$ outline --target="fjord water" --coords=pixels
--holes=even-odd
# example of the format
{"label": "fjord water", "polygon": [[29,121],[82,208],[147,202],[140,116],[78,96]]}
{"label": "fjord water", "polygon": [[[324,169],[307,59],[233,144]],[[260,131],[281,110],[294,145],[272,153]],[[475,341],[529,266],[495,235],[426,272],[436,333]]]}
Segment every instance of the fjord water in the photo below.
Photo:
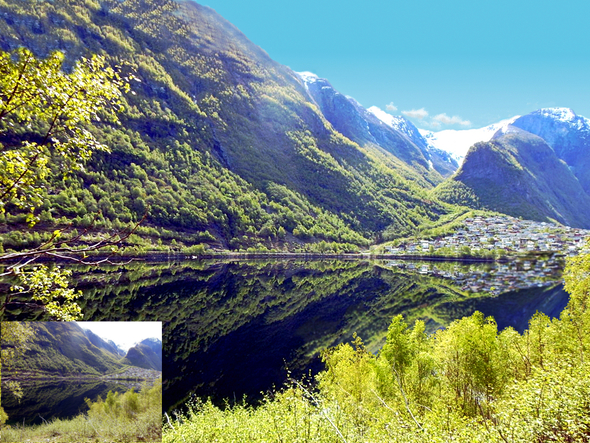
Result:
{"label": "fjord water", "polygon": [[356,331],[371,351],[377,352],[382,344],[393,315],[403,314],[409,322],[422,318],[431,332],[477,310],[495,317],[500,329],[509,326],[521,331],[526,328],[529,318],[538,310],[557,317],[569,299],[560,284],[560,268],[553,262],[513,262],[509,264],[480,263],[341,260],[295,260],[231,260],[174,262],[153,264],[134,263],[100,270],[79,269],[78,286],[85,294],[81,301],[86,320],[140,320],[163,321],[163,394],[165,411],[180,405],[192,394],[202,397],[211,396],[215,401],[248,399],[256,400],[262,392],[285,383],[288,370],[294,377],[321,369],[320,351],[351,339]]}
{"label": "fjord water", "polygon": [[[29,425],[38,424],[55,419],[66,419],[71,418],[87,410],[85,398],[95,401],[100,397],[104,400],[109,390],[122,393],[134,387],[126,383],[107,382],[100,380],[65,380],[29,380],[20,382],[23,393],[22,399],[18,400],[7,390],[3,390],[2,399],[2,405],[8,415],[8,424],[25,424]],[[138,386],[134,388],[138,391]]]}

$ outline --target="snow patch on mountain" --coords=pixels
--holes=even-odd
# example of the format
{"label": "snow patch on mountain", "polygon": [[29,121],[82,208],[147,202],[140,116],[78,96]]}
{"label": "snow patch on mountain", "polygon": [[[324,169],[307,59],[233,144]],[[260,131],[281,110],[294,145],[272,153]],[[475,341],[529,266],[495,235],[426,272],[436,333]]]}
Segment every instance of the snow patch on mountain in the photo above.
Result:
{"label": "snow patch on mountain", "polygon": [[[402,116],[395,116],[388,113],[376,106],[373,106],[367,109],[367,110],[385,124],[408,137],[421,151],[428,162],[429,170],[436,169],[444,174],[448,174],[458,168],[458,163],[455,158],[447,152],[437,148],[425,139],[418,128],[409,120]],[[436,168],[433,160],[433,156],[438,159]]]}
{"label": "snow patch on mountain", "polygon": [[407,119],[405,117],[392,115],[382,110],[378,106],[373,106],[366,109],[381,121],[396,130],[408,136],[412,141],[417,142],[416,137],[422,139],[418,129]]}
{"label": "snow patch on mountain", "polygon": [[554,121],[564,124],[572,129],[590,131],[590,121],[588,118],[578,115],[570,108],[542,108],[530,114],[549,118]]}
{"label": "snow patch on mountain", "polygon": [[301,72],[296,72],[297,75],[306,83],[312,83],[318,80],[320,80],[319,79],[318,75],[308,71],[305,71]]}
{"label": "snow patch on mountain", "polygon": [[538,112],[540,115],[552,118],[556,120],[559,120],[563,122],[570,122],[576,119],[577,116],[573,110],[569,108],[541,108]]}
{"label": "snow patch on mountain", "polygon": [[494,124],[479,129],[457,130],[446,130],[435,132],[429,130],[419,129],[421,134],[431,146],[450,153],[459,161],[463,159],[471,146],[477,142],[488,141],[492,138],[497,131],[513,123],[520,116],[516,116],[509,119],[506,119]]}
{"label": "snow patch on mountain", "polygon": [[380,120],[384,123],[388,125],[393,127],[397,119],[398,118],[380,109],[380,108],[376,106],[372,106],[367,109],[367,110],[377,117]]}

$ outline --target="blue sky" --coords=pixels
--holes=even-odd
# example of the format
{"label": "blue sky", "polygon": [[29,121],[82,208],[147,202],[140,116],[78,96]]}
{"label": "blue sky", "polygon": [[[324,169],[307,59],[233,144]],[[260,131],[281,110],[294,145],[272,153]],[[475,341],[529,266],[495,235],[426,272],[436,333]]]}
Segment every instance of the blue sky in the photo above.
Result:
{"label": "blue sky", "polygon": [[99,322],[77,322],[78,325],[84,329],[89,329],[97,335],[105,340],[111,340],[121,347],[122,349],[126,351],[135,344],[147,338],[156,338],[162,341],[162,323],[160,322],[124,321],[116,322],[101,321]]}
{"label": "blue sky", "polygon": [[200,0],[239,28],[252,41],[264,49],[272,58],[296,71],[310,71],[329,80],[337,90],[356,99],[365,107],[376,106],[384,109],[388,103],[397,108],[392,114],[406,113],[418,127],[427,129],[476,128],[543,107],[570,107],[578,114],[590,117],[590,2],[573,0],[563,2],[518,0],[482,1],[371,0],[360,2],[341,0],[249,0]]}

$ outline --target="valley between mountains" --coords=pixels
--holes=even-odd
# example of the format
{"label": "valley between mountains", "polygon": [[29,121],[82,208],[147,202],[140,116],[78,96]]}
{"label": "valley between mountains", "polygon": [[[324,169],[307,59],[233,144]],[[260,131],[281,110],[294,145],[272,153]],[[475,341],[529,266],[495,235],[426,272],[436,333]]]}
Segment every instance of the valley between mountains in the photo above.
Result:
{"label": "valley between mountains", "polygon": [[[0,49],[9,52],[24,46],[42,59],[54,51],[64,52],[66,72],[79,59],[98,53],[124,74],[132,74],[131,91],[123,96],[119,126],[96,120],[87,128],[110,152],[96,152],[83,168],[64,177],[57,160],[49,163],[50,173],[42,179],[34,228],[27,227],[27,213],[8,201],[0,218],[0,234],[4,251],[38,248],[58,229],[63,240],[85,246],[113,233],[141,224],[114,249],[121,254],[152,252],[202,254],[226,251],[356,252],[385,241],[419,235],[424,229],[447,226],[459,216],[473,210],[505,214],[541,222],[553,222],[579,228],[590,228],[589,121],[566,108],[541,109],[511,120],[497,132],[484,131],[459,166],[456,155],[439,148],[435,134],[419,130],[409,120],[388,114],[375,107],[367,109],[314,74],[295,72],[273,61],[263,50],[250,42],[241,32],[209,8],[190,1],[107,1],[79,3],[75,1],[31,2],[4,0],[0,5]],[[3,129],[1,142],[7,147],[13,140],[36,140],[44,124],[25,129],[10,125]]]}
{"label": "valley between mountains", "polygon": [[[213,9],[189,0],[0,0],[0,318],[2,322],[2,398],[0,441],[331,442],[555,442],[590,441],[590,389],[590,120],[565,107],[546,107],[481,128],[432,132],[374,106],[366,107],[313,72],[297,72],[277,62]],[[144,339],[127,351],[74,323],[81,318],[96,321],[161,322],[163,339]],[[440,113],[442,120],[469,122]]]}
{"label": "valley between mountains", "polygon": [[[15,363],[9,367],[3,367],[3,380],[58,379],[74,378],[79,380],[86,379],[107,379],[154,380],[162,375],[162,342],[157,339],[145,339],[125,352],[113,342],[104,340],[90,330],[83,329],[75,322],[30,322],[29,326],[32,330],[32,337],[29,341],[26,349]],[[3,349],[9,349],[11,345],[3,343]]]}

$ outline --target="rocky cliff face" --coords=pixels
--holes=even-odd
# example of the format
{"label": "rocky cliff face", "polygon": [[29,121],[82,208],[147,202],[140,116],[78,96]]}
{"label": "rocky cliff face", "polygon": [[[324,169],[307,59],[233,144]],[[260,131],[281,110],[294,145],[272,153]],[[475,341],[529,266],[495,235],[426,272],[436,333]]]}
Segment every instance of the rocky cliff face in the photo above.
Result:
{"label": "rocky cliff face", "polygon": [[417,127],[409,120],[402,116],[395,116],[385,112],[377,107],[373,106],[367,110],[384,123],[411,140],[417,146],[428,161],[430,167],[435,169],[442,176],[446,178],[456,171],[459,166],[457,160],[453,157],[451,153],[435,147],[425,138]]}
{"label": "rocky cliff face", "polygon": [[372,145],[381,148],[412,167],[422,176],[431,176],[432,181],[441,182],[441,177],[431,171],[432,167],[428,153],[423,152],[407,135],[386,124],[352,98],[344,95],[334,89],[328,81],[309,73],[299,73],[312,99],[318,106],[324,116],[336,130],[351,140],[362,146]]}

